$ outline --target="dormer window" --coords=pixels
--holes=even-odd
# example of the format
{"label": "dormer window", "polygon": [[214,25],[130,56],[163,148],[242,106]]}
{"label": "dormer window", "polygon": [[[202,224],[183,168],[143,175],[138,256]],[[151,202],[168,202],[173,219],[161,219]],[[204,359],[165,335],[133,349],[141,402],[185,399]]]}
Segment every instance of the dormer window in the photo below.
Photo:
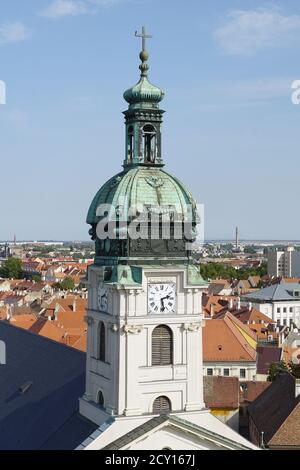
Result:
{"label": "dormer window", "polygon": [[153,125],[145,125],[143,128],[143,135],[144,155],[144,159],[145,163],[154,163],[156,159],[156,131]]}
{"label": "dormer window", "polygon": [[294,293],[294,297],[300,298],[300,291],[299,290],[295,290]]}

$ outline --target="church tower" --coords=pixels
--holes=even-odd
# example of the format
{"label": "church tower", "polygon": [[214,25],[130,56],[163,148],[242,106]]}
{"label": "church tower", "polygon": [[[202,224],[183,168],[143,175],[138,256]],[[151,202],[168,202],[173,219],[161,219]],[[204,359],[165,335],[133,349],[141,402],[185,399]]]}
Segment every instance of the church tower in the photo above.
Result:
{"label": "church tower", "polygon": [[125,153],[122,171],[105,183],[96,195],[88,212],[87,223],[91,225],[90,235],[95,242],[95,260],[88,272],[89,295],[87,316],[88,330],[86,391],[80,402],[80,413],[101,426],[110,418],[136,421],[165,413],[188,414],[200,412],[204,409],[202,375],[202,293],[206,285],[191,258],[191,244],[195,241],[198,218],[196,204],[189,190],[176,178],[165,171],[163,158],[161,129],[164,111],[158,106],[164,97],[163,91],[149,82],[148,75],[148,55],[145,44],[147,36],[143,27],[142,35],[143,45],[140,55],[140,81],[123,94],[129,108],[125,112]]}

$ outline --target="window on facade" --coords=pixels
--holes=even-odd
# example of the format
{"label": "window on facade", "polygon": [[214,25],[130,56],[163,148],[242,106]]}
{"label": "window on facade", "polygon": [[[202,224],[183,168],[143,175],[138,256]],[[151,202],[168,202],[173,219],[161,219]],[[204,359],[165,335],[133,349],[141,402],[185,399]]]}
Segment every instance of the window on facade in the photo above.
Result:
{"label": "window on facade", "polygon": [[225,377],[230,375],[230,370],[226,368],[226,369],[223,370],[223,374]]}
{"label": "window on facade", "polygon": [[290,307],[290,313],[293,313],[293,309],[294,308]]}
{"label": "window on facade", "polygon": [[98,396],[98,402],[99,406],[104,407],[104,397],[102,391],[99,391]]}
{"label": "window on facade", "polygon": [[245,379],[246,377],[246,369],[240,369],[240,377],[241,379]]}
{"label": "window on facade", "polygon": [[277,308],[277,313],[280,313],[281,311],[281,309],[279,308]]}
{"label": "window on facade", "polygon": [[283,313],[287,313],[287,308],[283,308]]}
{"label": "window on facade", "polygon": [[127,148],[128,154],[128,159],[130,162],[133,158],[133,154],[134,140],[134,130],[133,126],[130,126],[128,129],[128,150]]}
{"label": "window on facade", "polygon": [[207,376],[213,376],[213,369],[212,368],[208,368],[207,371]]}
{"label": "window on facade", "polygon": [[172,411],[171,404],[170,400],[168,398],[164,396],[157,397],[153,404],[153,413],[158,414],[163,414]]}
{"label": "window on facade", "polygon": [[161,325],[154,329],[152,336],[152,366],[162,366],[171,365],[173,362],[173,337],[172,332],[168,326]]}
{"label": "window on facade", "polygon": [[150,163],[154,163],[156,155],[155,156],[156,150],[156,133],[155,128],[151,125],[145,125],[143,129],[143,134],[144,154],[145,162]]}
{"label": "window on facade", "polygon": [[283,321],[283,325],[286,326],[287,324],[287,320],[285,318]]}
{"label": "window on facade", "polygon": [[106,335],[105,326],[103,322],[100,322],[99,327],[99,355],[98,353],[99,359],[100,361],[105,362],[106,360]]}

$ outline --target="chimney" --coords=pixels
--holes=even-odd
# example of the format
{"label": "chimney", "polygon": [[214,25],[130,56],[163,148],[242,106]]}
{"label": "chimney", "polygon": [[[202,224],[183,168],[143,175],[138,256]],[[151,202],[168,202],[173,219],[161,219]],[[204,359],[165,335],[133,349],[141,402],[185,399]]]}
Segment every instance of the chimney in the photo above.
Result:
{"label": "chimney", "polygon": [[233,309],[233,299],[231,299],[233,298],[229,299],[228,305],[228,309],[231,310]]}
{"label": "chimney", "polygon": [[73,306],[72,309],[73,307],[73,312],[76,312],[77,310],[77,298],[75,295],[73,302]]}
{"label": "chimney", "polygon": [[299,397],[300,393],[300,379],[295,379],[295,396],[296,398]]}
{"label": "chimney", "polygon": [[59,311],[59,305],[60,304],[56,303],[54,311],[54,318],[56,322],[57,320],[57,315]]}
{"label": "chimney", "polygon": [[210,307],[210,315],[212,319],[214,316],[214,304],[211,304]]}
{"label": "chimney", "polygon": [[260,434],[260,447],[263,449],[265,449],[264,437],[264,433],[263,430]]}
{"label": "chimney", "polygon": [[7,321],[11,321],[10,320],[12,317],[12,306],[7,305],[6,308],[6,317]]}
{"label": "chimney", "polygon": [[248,310],[251,311],[252,309],[252,304],[250,301],[248,304]]}
{"label": "chimney", "polygon": [[240,297],[238,297],[237,302],[237,310],[240,310],[241,308],[241,301]]}

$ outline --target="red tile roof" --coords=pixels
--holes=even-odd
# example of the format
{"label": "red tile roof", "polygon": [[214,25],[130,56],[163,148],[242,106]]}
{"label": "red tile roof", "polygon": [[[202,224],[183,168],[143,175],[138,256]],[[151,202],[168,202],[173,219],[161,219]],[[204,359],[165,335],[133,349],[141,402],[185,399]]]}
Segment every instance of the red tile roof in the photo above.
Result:
{"label": "red tile roof", "polygon": [[247,382],[243,382],[243,386],[240,395],[240,400],[243,401],[250,403],[254,401],[260,395],[271,385],[271,382],[253,381],[245,381]]}
{"label": "red tile roof", "polygon": [[239,408],[239,381],[238,377],[226,377],[208,376],[203,377],[204,397],[204,402],[208,408],[218,408],[235,409]]}
{"label": "red tile roof", "polygon": [[282,350],[281,348],[273,347],[261,347],[261,346],[257,348],[257,374],[266,375],[268,374],[271,364],[274,363],[280,362],[280,361],[282,357]]}
{"label": "red tile roof", "polygon": [[243,361],[252,362],[256,360],[256,351],[248,343],[241,332],[242,331],[249,337],[255,341],[256,338],[252,331],[245,325],[228,313],[227,313],[223,319],[217,319],[207,320],[204,328],[203,329],[203,360],[206,362],[213,362],[217,361],[222,362],[232,362]]}

